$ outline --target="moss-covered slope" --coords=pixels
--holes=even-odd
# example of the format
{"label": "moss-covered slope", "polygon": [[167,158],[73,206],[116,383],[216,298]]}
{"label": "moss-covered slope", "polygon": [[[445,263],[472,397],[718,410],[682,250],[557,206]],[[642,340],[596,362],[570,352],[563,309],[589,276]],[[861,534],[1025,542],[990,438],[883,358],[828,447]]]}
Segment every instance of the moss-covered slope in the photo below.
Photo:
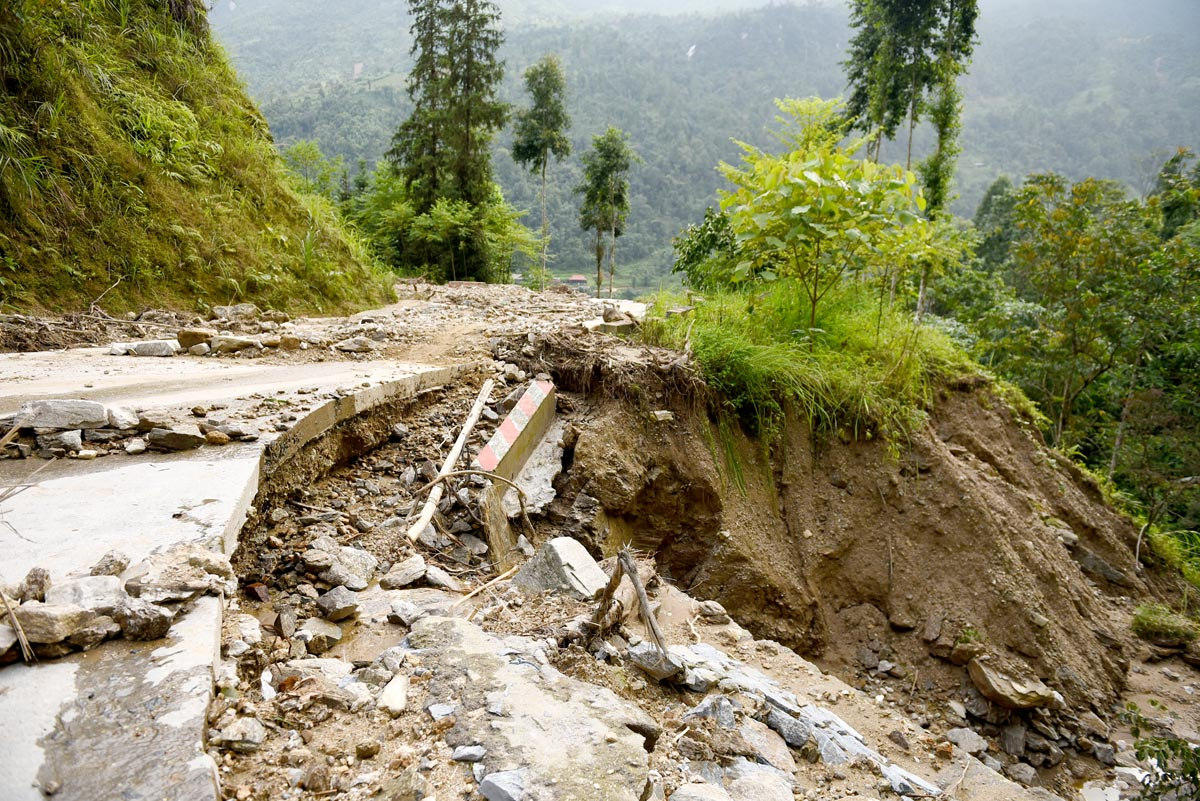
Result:
{"label": "moss-covered slope", "polygon": [[0,307],[62,311],[84,308],[108,289],[103,304],[110,312],[148,305],[190,308],[241,300],[300,311],[339,311],[387,300],[391,284],[357,241],[342,229],[332,208],[320,199],[297,195],[288,185],[264,120],[246,95],[221,50],[210,39],[203,0],[5,0],[0,7]]}

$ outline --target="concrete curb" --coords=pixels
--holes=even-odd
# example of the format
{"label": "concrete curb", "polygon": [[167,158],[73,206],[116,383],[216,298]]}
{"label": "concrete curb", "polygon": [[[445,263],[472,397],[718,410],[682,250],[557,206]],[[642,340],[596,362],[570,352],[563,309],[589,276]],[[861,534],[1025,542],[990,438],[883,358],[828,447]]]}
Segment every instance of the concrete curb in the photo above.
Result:
{"label": "concrete curb", "polygon": [[[0,782],[6,801],[41,801],[50,792],[61,799],[152,798],[168,801],[220,801],[217,768],[206,754],[207,712],[212,697],[223,610],[221,599],[205,596],[175,622],[167,638],[150,644],[118,640],[51,662],[0,668],[0,720],[23,721],[20,727],[12,726],[0,756]],[[177,543],[193,543],[231,555],[261,483],[317,439],[365,413],[454,380],[478,368],[474,365],[441,368],[413,366],[408,372],[324,403],[274,440],[181,454],[56,463],[37,484],[5,504],[4,519],[20,536],[7,544],[0,580],[16,582],[34,565],[47,568],[55,579],[86,572],[107,550],[120,549],[136,563]]]}

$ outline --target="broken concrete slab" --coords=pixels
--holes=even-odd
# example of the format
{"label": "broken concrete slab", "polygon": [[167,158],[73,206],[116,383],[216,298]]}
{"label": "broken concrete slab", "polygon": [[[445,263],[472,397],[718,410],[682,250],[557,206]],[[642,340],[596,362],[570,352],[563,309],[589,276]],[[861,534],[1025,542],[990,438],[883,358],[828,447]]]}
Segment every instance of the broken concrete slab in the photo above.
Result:
{"label": "broken concrete slab", "polygon": [[512,584],[531,594],[539,594],[546,591],[561,592],[581,600],[588,600],[604,589],[609,579],[581,543],[569,537],[558,537],[545,543],[528,563],[513,577]]}
{"label": "broken concrete slab", "polygon": [[15,419],[15,425],[20,428],[79,429],[102,428],[108,424],[108,411],[104,404],[88,400],[36,400],[22,404]]}

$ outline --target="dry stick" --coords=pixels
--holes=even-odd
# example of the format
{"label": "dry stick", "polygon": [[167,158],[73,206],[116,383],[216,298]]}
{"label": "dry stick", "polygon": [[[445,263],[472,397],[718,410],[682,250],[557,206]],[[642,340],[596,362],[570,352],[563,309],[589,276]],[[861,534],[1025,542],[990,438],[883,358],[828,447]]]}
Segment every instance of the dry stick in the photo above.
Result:
{"label": "dry stick", "polygon": [[504,573],[477,588],[451,605],[451,608],[456,608],[477,595],[492,587],[516,573],[520,566],[514,566]]}
{"label": "dry stick", "polygon": [[630,579],[637,594],[640,606],[641,617],[649,630],[660,653],[666,658],[667,654],[664,636],[651,608],[649,600],[644,587],[638,575],[637,569],[628,551],[621,551],[618,557]]}
{"label": "dry stick", "polygon": [[529,532],[533,533],[534,529],[527,513],[527,497],[524,490],[512,481],[487,471],[470,469],[454,471],[438,476],[428,484],[414,491],[414,497],[423,494],[442,482],[451,478],[473,475],[478,475],[492,480],[498,481],[515,490],[518,494],[523,522]]}
{"label": "dry stick", "polygon": [[0,591],[0,597],[6,610],[12,627],[19,641],[23,659],[27,662],[37,661],[20,623],[11,605],[6,593]]}
{"label": "dry stick", "polygon": [[619,559],[614,566],[613,574],[610,578],[601,596],[599,604],[589,624],[594,630],[593,639],[597,636],[601,636],[615,624],[615,619],[611,618],[608,613],[610,607],[614,602],[615,593],[621,582],[624,569],[623,563]]}
{"label": "dry stick", "polygon": [[419,535],[429,524],[444,492],[444,486],[439,480],[453,471],[469,436],[479,417],[494,385],[494,379],[488,379],[484,384],[458,437],[438,474],[437,486],[432,490],[421,514],[407,532],[407,539],[411,542],[416,540]]}

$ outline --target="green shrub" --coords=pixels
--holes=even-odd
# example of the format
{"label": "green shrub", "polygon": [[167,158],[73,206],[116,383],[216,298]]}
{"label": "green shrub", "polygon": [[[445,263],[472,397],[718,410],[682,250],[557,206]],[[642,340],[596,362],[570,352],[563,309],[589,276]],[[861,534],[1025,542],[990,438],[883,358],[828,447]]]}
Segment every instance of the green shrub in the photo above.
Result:
{"label": "green shrub", "polygon": [[1163,645],[1176,645],[1189,643],[1197,639],[1200,633],[1195,623],[1188,618],[1158,604],[1145,604],[1137,607],[1132,622],[1132,630],[1139,637],[1153,643]]}

